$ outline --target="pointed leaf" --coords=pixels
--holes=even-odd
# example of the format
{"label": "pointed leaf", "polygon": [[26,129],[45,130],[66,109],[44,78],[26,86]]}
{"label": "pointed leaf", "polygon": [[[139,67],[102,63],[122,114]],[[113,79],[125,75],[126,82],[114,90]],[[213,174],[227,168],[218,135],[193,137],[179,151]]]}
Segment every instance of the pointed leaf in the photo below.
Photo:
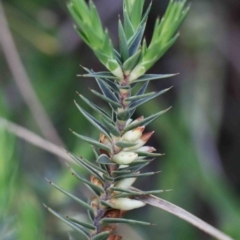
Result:
{"label": "pointed leaf", "polygon": [[121,108],[122,107],[120,103],[118,102],[120,101],[113,101],[112,99],[108,98],[105,96],[101,94],[94,90],[91,90],[92,93],[100,98],[105,101],[109,103],[114,109],[119,108]]}
{"label": "pointed leaf", "polygon": [[131,22],[129,18],[128,13],[126,10],[126,9],[123,10],[124,24],[124,31],[127,39],[131,38],[134,33],[134,30]]}
{"label": "pointed leaf", "polygon": [[88,100],[88,99],[83,96],[79,94],[80,98],[86,103],[88,103],[86,104],[92,108],[92,109],[100,114],[104,117],[110,120],[111,122],[111,119],[109,115],[102,109],[96,105],[92,102]]}
{"label": "pointed leaf", "polygon": [[[146,94],[136,96],[136,100],[131,101],[131,102],[129,106],[130,109],[135,108],[155,98],[165,93],[171,89],[173,87],[169,87],[171,88],[168,88],[158,92],[149,94],[150,95]],[[134,99],[134,98],[135,97],[131,98]]]}
{"label": "pointed leaf", "polygon": [[80,176],[74,169],[70,168],[72,175],[76,177],[77,179],[81,181],[87,186],[97,195],[99,195],[100,192],[101,194],[104,193],[104,189],[94,184]]}
{"label": "pointed leaf", "polygon": [[72,154],[69,154],[73,160],[74,160],[82,166],[90,171],[92,171],[90,172],[100,180],[103,180],[101,176],[98,172],[101,172],[106,174],[108,173],[101,168],[95,164],[94,164],[87,160],[81,157],[78,157]]}
{"label": "pointed leaf", "polygon": [[127,40],[122,24],[121,20],[119,18],[118,25],[118,30],[120,45],[120,50],[121,56],[123,63],[129,56],[128,47]]}
{"label": "pointed leaf", "polygon": [[72,222],[83,227],[87,228],[91,230],[96,230],[96,227],[94,225],[84,222],[82,222],[76,219],[72,218],[68,216],[66,218],[71,222]]}
{"label": "pointed leaf", "polygon": [[151,96],[155,95],[157,93],[155,92],[152,92],[144,94],[140,95],[137,95],[126,98],[125,101],[130,101],[137,100]]}
{"label": "pointed leaf", "polygon": [[140,26],[138,30],[131,40],[130,42],[129,51],[130,56],[132,56],[139,48],[142,40],[146,25],[146,23],[145,23],[141,26]]}
{"label": "pointed leaf", "polygon": [[132,147],[136,145],[136,143],[132,143],[124,141],[118,141],[120,142],[116,142],[115,144],[117,147],[124,148]]}
{"label": "pointed leaf", "polygon": [[111,204],[110,204],[107,202],[103,200],[100,200],[101,205],[106,206],[104,207],[112,208]]}
{"label": "pointed leaf", "polygon": [[118,180],[128,178],[143,177],[154,175],[160,173],[158,172],[149,172],[145,173],[141,173],[137,174],[133,173],[131,174],[127,174],[115,177],[115,180]]}
{"label": "pointed leaf", "polygon": [[109,90],[109,88],[105,82],[100,79],[96,78],[96,82],[97,82],[101,90],[104,95],[105,96],[115,102],[119,102],[118,98],[117,98],[111,90],[110,88]]}
{"label": "pointed leaf", "polygon": [[134,224],[147,225],[152,225],[151,223],[140,221],[128,219],[120,218],[104,218],[100,221],[105,224],[120,223]]}
{"label": "pointed leaf", "polygon": [[113,82],[113,81],[106,78],[98,78],[99,82],[100,81],[106,82],[104,83],[107,84],[110,89],[111,87],[111,91],[112,89],[115,93],[119,93],[119,90],[118,85]]}
{"label": "pointed leaf", "polygon": [[108,152],[111,152],[112,151],[111,148],[106,145],[103,144],[91,138],[75,133],[77,132],[72,131],[73,134],[84,141],[100,149],[102,149]]}
{"label": "pointed leaf", "polygon": [[[132,115],[136,108],[137,107],[157,97],[165,93],[171,89],[173,87],[169,87],[171,88],[165,89],[156,93],[154,93],[148,96],[146,94],[145,97],[142,95],[143,96],[142,99],[138,99],[131,101],[130,105],[129,105],[130,115]],[[138,97],[141,96],[140,94]]]}
{"label": "pointed leaf", "polygon": [[117,119],[119,120],[126,121],[130,118],[130,114],[128,109],[122,111],[117,113]]}
{"label": "pointed leaf", "polygon": [[142,15],[143,7],[145,0],[136,0],[138,1],[134,1],[132,8],[131,14],[130,17],[133,27],[136,29],[138,26],[140,24]]}
{"label": "pointed leaf", "polygon": [[179,74],[146,74],[137,79],[133,81],[133,83],[137,82],[141,82],[154,80],[167,78],[172,77],[177,75]]}
{"label": "pointed leaf", "polygon": [[93,237],[92,240],[107,240],[109,236],[110,232],[106,232],[108,231],[104,232],[103,232]]}
{"label": "pointed leaf", "polygon": [[171,109],[171,107],[167,109],[159,112],[141,120],[137,122],[135,122],[125,127],[127,128],[124,129],[124,133],[125,132],[140,126],[145,126],[151,122],[155,120],[159,117],[165,113],[169,110]]}
{"label": "pointed leaf", "polygon": [[151,153],[147,152],[135,151],[139,156],[153,157],[162,156],[166,154],[156,153]]}
{"label": "pointed leaf", "polygon": [[109,157],[104,154],[103,154],[99,156],[97,160],[97,163],[105,165],[117,165],[115,163],[111,161]]}
{"label": "pointed leaf", "polygon": [[83,207],[86,209],[87,209],[92,212],[93,212],[93,211],[92,207],[80,199],[70,193],[69,193],[58,186],[52,182],[50,181],[46,178],[46,179],[53,187],[57,189],[61,192],[69,197],[78,203]]}
{"label": "pointed leaf", "polygon": [[85,77],[100,78],[105,78],[112,79],[116,79],[116,76],[113,75],[109,72],[91,72],[93,73],[83,74],[77,75],[77,76],[81,77]]}
{"label": "pointed leaf", "polygon": [[103,118],[103,121],[105,125],[109,131],[113,136],[120,137],[120,133],[116,127],[108,121]]}
{"label": "pointed leaf", "polygon": [[45,205],[43,206],[46,207],[49,212],[50,212],[58,218],[64,222],[69,226],[77,231],[81,233],[87,237],[88,240],[90,236],[90,235],[84,228],[79,226],[74,223],[69,222],[69,221],[60,215],[50,208]]}
{"label": "pointed leaf", "polygon": [[138,50],[138,51],[124,62],[123,66],[123,70],[126,72],[130,71],[128,72],[130,72],[137,64],[140,58],[141,54],[141,50]]}
{"label": "pointed leaf", "polygon": [[77,103],[78,102],[74,101],[75,103],[75,104],[80,111],[90,123],[91,123],[102,133],[107,137],[110,139],[111,139],[109,131],[97,120],[87,112],[80,107]]}
{"label": "pointed leaf", "polygon": [[131,170],[134,174],[134,172],[138,172],[139,171],[146,166],[152,161],[150,160],[147,161],[149,162],[141,163],[137,164],[133,166],[132,163],[129,167],[125,168],[127,170]]}
{"label": "pointed leaf", "polygon": [[149,84],[149,81],[145,82],[136,94],[136,95],[140,95],[144,94]]}

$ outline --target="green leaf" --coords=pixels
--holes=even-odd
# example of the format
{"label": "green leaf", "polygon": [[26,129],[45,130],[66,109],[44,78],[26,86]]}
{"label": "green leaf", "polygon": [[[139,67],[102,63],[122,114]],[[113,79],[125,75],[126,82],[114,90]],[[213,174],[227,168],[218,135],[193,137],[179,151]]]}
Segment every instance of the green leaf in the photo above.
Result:
{"label": "green leaf", "polygon": [[114,195],[114,198],[120,198],[132,196],[136,196],[152,194],[156,194],[161,193],[166,191],[162,190],[158,190],[142,191],[137,191],[126,189],[119,188],[113,187],[109,190],[113,191],[118,192],[120,193]]}
{"label": "green leaf", "polygon": [[152,6],[152,1],[151,1],[147,9],[144,14],[140,23],[140,25],[143,25],[146,21],[147,19]]}
{"label": "green leaf", "polygon": [[103,200],[100,200],[101,205],[106,206],[104,207],[112,208],[112,206],[107,202]]}
{"label": "green leaf", "polygon": [[129,14],[131,22],[135,30],[137,28],[141,21],[142,12],[143,10],[144,0],[137,0],[136,2],[135,0],[130,10],[130,14]]}
{"label": "green leaf", "polygon": [[78,203],[83,207],[86,209],[87,209],[92,212],[93,212],[93,211],[92,207],[80,199],[70,193],[69,193],[58,186],[52,182],[50,181],[46,178],[46,179],[50,184],[61,192],[69,197]]}
{"label": "green leaf", "polygon": [[93,175],[99,180],[100,180],[103,184],[104,180],[101,176],[96,170],[91,167],[90,167],[86,164],[83,163],[85,162],[80,161],[72,155],[70,155],[72,158],[74,160],[78,163],[91,174]]}
{"label": "green leaf", "polygon": [[100,167],[95,164],[90,162],[90,161],[87,160],[82,157],[78,157],[74,155],[69,153],[70,157],[82,166],[88,169],[90,170],[88,171],[92,171],[92,174],[95,174],[97,178],[100,178],[98,179],[103,180],[101,176],[98,172],[98,171],[106,174],[108,173]]}
{"label": "green leaf", "polygon": [[148,161],[144,163],[140,163],[135,165],[133,165],[132,164],[128,167],[124,169],[129,170],[133,172],[133,173],[136,172],[140,171],[140,170],[146,166],[151,162],[152,162],[153,158],[152,160],[148,160]]}
{"label": "green leaf", "polygon": [[100,81],[106,82],[104,83],[108,85],[108,87],[110,87],[115,93],[119,93],[119,88],[113,81],[106,78],[98,78],[99,82]]}
{"label": "green leaf", "polygon": [[81,221],[75,219],[68,216],[66,218],[71,222],[76,223],[76,224],[89,229],[92,230],[96,230],[96,227],[93,225],[85,222],[81,222]]}
{"label": "green leaf", "polygon": [[119,106],[121,106],[121,105],[118,99],[105,83],[97,78],[96,77],[96,81],[100,88],[104,96],[112,102],[109,102],[110,106],[114,109]]}
{"label": "green leaf", "polygon": [[120,137],[120,133],[116,127],[108,121],[104,119],[103,120],[103,121],[105,125],[112,135],[117,136],[115,137]]}
{"label": "green leaf", "polygon": [[72,175],[76,177],[77,179],[81,181],[88,187],[89,187],[98,197],[99,193],[104,193],[104,192],[103,188],[100,187],[94,184],[80,176],[74,169],[70,168]]}
{"label": "green leaf", "polygon": [[124,24],[124,31],[127,39],[130,39],[134,34],[134,29],[131,22],[129,18],[129,16],[126,10],[126,9],[123,10]]}
{"label": "green leaf", "polygon": [[[172,87],[165,89],[156,93],[150,93],[149,95],[147,94],[139,95],[135,97],[133,97],[132,98],[133,99],[135,98],[136,100],[132,100],[129,106],[129,109],[135,108],[159,96],[170,90]],[[131,97],[129,98],[131,99]]]}
{"label": "green leaf", "polygon": [[172,77],[177,75],[179,74],[146,74],[137,79],[133,81],[133,83],[140,82],[142,82],[154,80],[167,78]]}
{"label": "green leaf", "polygon": [[103,174],[103,178],[107,181],[113,182],[114,180],[114,178],[109,176],[108,174]]}
{"label": "green leaf", "polygon": [[115,177],[115,179],[116,181],[122,179],[140,177],[144,177],[154,175],[160,173],[158,172],[148,172],[146,173],[142,173],[136,174],[134,173],[130,174],[126,174]]}
{"label": "green leaf", "polygon": [[130,41],[129,48],[129,55],[132,56],[139,48],[142,40],[146,25],[146,23],[143,24],[143,25],[139,27],[139,28],[136,32],[136,33]]}
{"label": "green leaf", "polygon": [[97,163],[104,165],[117,165],[113,162],[112,162],[108,156],[104,154],[103,154],[99,156],[97,160]]}
{"label": "green leaf", "polygon": [[152,157],[162,156],[165,154],[157,153],[151,153],[147,152],[135,151],[135,154],[136,152],[139,156]]}
{"label": "green leaf", "polygon": [[140,221],[128,219],[120,218],[104,218],[100,221],[105,224],[120,223],[134,224],[147,225],[152,225],[151,223]]}
{"label": "green leaf", "polygon": [[118,25],[118,31],[120,44],[120,48],[121,58],[123,62],[126,61],[126,60],[129,56],[128,47],[127,40],[122,24],[121,20],[119,18]]}
{"label": "green leaf", "polygon": [[137,100],[151,96],[155,95],[156,93],[157,92],[152,92],[150,93],[139,95],[132,96],[125,99],[125,101],[130,101]]}
{"label": "green leaf", "polygon": [[116,76],[113,75],[109,72],[93,72],[95,73],[81,74],[76,76],[82,77],[86,77],[99,78],[105,78],[112,79],[116,79]]}
{"label": "green leaf", "polygon": [[91,123],[102,133],[107,137],[110,139],[111,139],[109,131],[98,121],[92,116],[84,110],[78,105],[76,101],[75,102],[74,100],[75,104],[80,111],[90,123]]}
{"label": "green leaf", "polygon": [[138,50],[138,51],[124,62],[123,66],[123,70],[126,72],[132,70],[137,64],[140,58],[141,54],[141,50]]}
{"label": "green leaf", "polygon": [[105,151],[110,152],[112,151],[111,148],[106,145],[105,145],[101,143],[100,142],[88,137],[75,133],[77,132],[72,131],[73,134],[84,141],[100,149],[107,150]]}
{"label": "green leaf", "polygon": [[117,147],[124,148],[132,147],[136,145],[136,143],[132,143],[124,141],[118,141],[120,142],[116,142],[115,144]]}
{"label": "green leaf", "polygon": [[148,117],[143,119],[144,120],[142,120],[132,123],[125,127],[124,132],[125,132],[140,126],[145,126],[147,125],[158,118],[169,110],[171,109],[171,107],[167,109],[159,112]]}
{"label": "green leaf", "polygon": [[50,212],[58,218],[64,222],[69,226],[77,231],[81,233],[85,236],[86,236],[87,239],[89,239],[90,235],[84,228],[79,226],[80,225],[76,225],[76,224],[69,221],[60,215],[50,208],[48,207],[44,204],[43,203],[44,207],[46,207],[49,212]]}
{"label": "green leaf", "polygon": [[149,81],[147,81],[147,83],[146,81],[135,95],[140,95],[144,94],[149,84]]}
{"label": "green leaf", "polygon": [[122,110],[122,111],[117,113],[117,119],[119,120],[126,121],[130,118],[130,114],[128,109],[124,110]]}
{"label": "green leaf", "polygon": [[109,115],[102,109],[86,98],[82,95],[79,94],[79,97],[90,107],[95,111],[97,112],[104,117],[111,121],[112,121]]}
{"label": "green leaf", "polygon": [[110,232],[103,232],[93,237],[92,240],[107,240],[109,236]]}
{"label": "green leaf", "polygon": [[120,103],[117,101],[118,102],[111,100],[113,99],[108,98],[105,96],[101,94],[96,91],[91,89],[91,91],[92,93],[100,98],[105,101],[112,105],[112,108],[113,106],[116,110],[116,108],[120,108],[122,107]]}

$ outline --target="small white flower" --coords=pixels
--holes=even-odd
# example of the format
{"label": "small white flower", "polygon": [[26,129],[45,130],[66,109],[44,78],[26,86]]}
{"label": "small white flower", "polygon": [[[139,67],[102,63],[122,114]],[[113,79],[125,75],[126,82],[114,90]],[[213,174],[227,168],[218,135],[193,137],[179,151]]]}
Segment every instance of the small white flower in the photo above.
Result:
{"label": "small white flower", "polygon": [[115,184],[115,187],[119,188],[128,189],[129,189],[136,180],[136,178],[127,178],[122,180],[121,180]]}
{"label": "small white flower", "polygon": [[139,127],[138,127],[132,130],[126,132],[122,137],[122,139],[128,142],[134,142],[138,140],[142,135],[143,130],[144,132],[145,127],[143,126]]}

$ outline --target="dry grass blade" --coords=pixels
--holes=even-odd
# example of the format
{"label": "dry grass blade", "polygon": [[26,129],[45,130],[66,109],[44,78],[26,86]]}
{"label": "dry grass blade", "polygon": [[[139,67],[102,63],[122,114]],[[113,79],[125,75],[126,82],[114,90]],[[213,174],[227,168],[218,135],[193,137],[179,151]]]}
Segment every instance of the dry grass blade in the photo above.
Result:
{"label": "dry grass blade", "polygon": [[142,195],[144,196],[140,196],[134,197],[138,200],[140,200],[147,204],[161,209],[173,214],[174,215],[186,221],[205,232],[215,238],[219,240],[232,240],[234,239],[230,237],[220,231],[209,224],[200,219],[183,209],[167,201],[152,195]]}
{"label": "dry grass blade", "polygon": [[9,132],[26,141],[33,145],[34,145],[43,149],[57,156],[58,156],[62,163],[67,162],[65,161],[75,163],[62,148],[49,141],[48,141],[34,133],[27,129],[11,122],[1,117],[0,118],[0,127],[4,128]]}

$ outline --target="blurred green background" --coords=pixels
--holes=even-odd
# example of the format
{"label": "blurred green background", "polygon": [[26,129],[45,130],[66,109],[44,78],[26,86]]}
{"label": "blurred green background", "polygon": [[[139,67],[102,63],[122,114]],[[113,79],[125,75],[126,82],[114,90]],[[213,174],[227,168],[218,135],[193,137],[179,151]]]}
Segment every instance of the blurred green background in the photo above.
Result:
{"label": "blurred green background", "polygon": [[[151,73],[181,73],[176,77],[151,83],[149,90],[158,90],[174,85],[174,89],[156,100],[146,104],[135,113],[135,117],[150,114],[173,105],[172,110],[149,126],[147,130],[156,132],[151,144],[166,155],[156,160],[149,168],[162,170],[161,175],[140,180],[135,184],[143,189],[174,189],[159,196],[182,207],[225,232],[235,239],[240,239],[240,162],[240,64],[240,2],[236,0],[192,0],[191,11],[181,30],[181,36],[173,48],[152,68]],[[93,155],[89,146],[75,138],[68,129],[97,138],[98,134],[85,120],[73,104],[73,99],[79,100],[76,91],[86,95],[94,101],[99,101],[89,94],[89,88],[98,88],[92,79],[83,79],[75,76],[83,72],[79,65],[83,65],[96,71],[104,69],[93,54],[79,38],[73,29],[73,23],[67,11],[66,1],[54,0],[4,0],[3,4],[9,27],[22,62],[37,96],[61,139],[45,132],[38,125],[24,98],[26,95],[21,93],[11,70],[16,68],[13,61],[6,61],[6,56],[12,54],[7,50],[3,51],[3,46],[9,45],[9,40],[0,45],[0,117],[16,123],[76,153],[80,154],[93,160]],[[73,178],[59,158],[10,134],[2,128],[0,122],[0,231],[1,239],[39,240],[46,239],[68,239],[69,229],[47,212],[41,203],[45,203],[65,215],[72,214],[84,219],[86,215],[80,207],[49,186],[44,177],[54,181],[64,188],[87,200],[90,196],[89,192]],[[207,240],[212,238],[188,224],[169,214],[151,207],[147,207],[127,213],[129,217],[134,216],[140,220],[149,221],[158,225],[151,227],[125,227],[125,239],[180,240]],[[109,29],[114,43],[117,47],[117,16],[121,12],[122,0],[95,0],[104,25]],[[155,0],[149,17],[146,35],[150,39],[155,19],[163,14],[168,2]],[[0,40],[6,36],[6,32],[0,31]],[[26,86],[21,83],[21,87],[26,90]],[[35,103],[29,100],[33,108]]]}

